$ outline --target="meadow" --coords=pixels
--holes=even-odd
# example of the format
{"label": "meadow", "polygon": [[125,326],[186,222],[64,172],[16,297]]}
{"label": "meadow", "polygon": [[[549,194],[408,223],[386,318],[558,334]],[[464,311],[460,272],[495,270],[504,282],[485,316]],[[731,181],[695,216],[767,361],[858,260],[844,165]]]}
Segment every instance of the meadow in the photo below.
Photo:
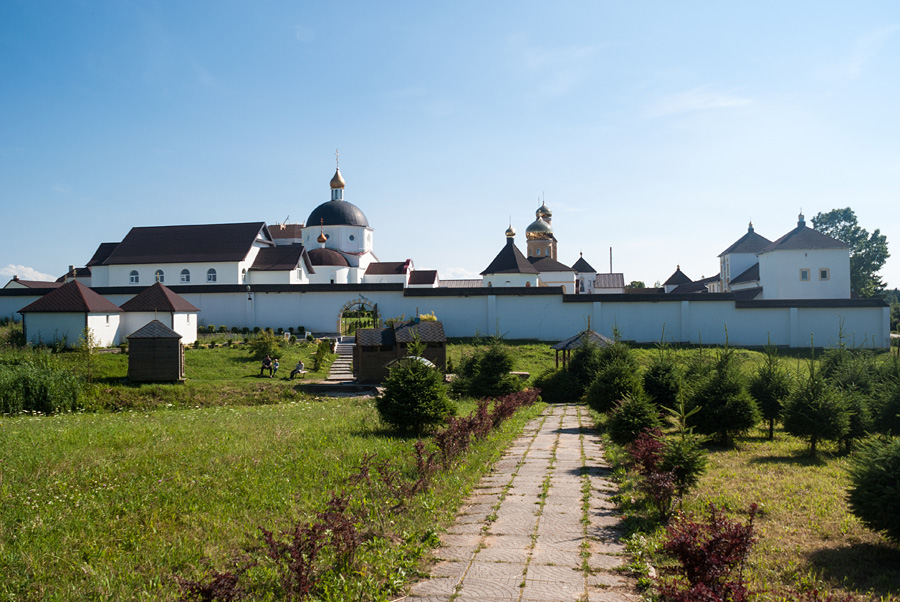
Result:
{"label": "meadow", "polygon": [[[187,384],[133,386],[124,382],[128,358],[119,354],[95,354],[82,410],[53,416],[21,415],[0,418],[0,600],[177,600],[177,577],[200,580],[214,570],[230,570],[243,565],[260,546],[259,527],[280,530],[317,511],[369,454],[398,459],[405,475],[414,471],[414,439],[397,436],[382,425],[369,398],[326,399],[309,397],[295,390],[296,381],[258,377],[259,364],[244,348],[226,346],[186,350]],[[700,512],[712,501],[739,517],[751,502],[759,503],[758,539],[747,571],[758,588],[813,586],[878,599],[898,600],[900,565],[899,547],[867,529],[849,512],[846,500],[848,454],[827,443],[815,459],[805,454],[806,444],[776,428],[775,441],[767,441],[762,426],[737,439],[735,448],[707,447],[711,465],[698,486],[685,501],[685,510]],[[441,474],[430,491],[417,497],[413,508],[392,527],[394,545],[367,551],[365,579],[386,599],[419,573],[437,532],[451,520],[457,504],[537,408],[522,412],[452,470]],[[530,372],[532,379],[555,364],[549,344],[531,341],[505,341],[514,349],[515,370]],[[271,566],[259,566],[249,571],[253,599],[274,599],[278,578]],[[281,371],[287,373],[299,356],[310,366],[314,346],[285,347]],[[783,352],[781,361],[796,374],[805,374],[809,351]],[[713,358],[715,350],[700,348],[675,349],[682,365]],[[76,353],[51,354],[50,360],[81,375],[85,360]],[[764,358],[758,350],[735,350],[741,369],[749,374]],[[479,341],[457,339],[449,345],[448,356],[456,365]],[[631,550],[652,555],[661,535],[657,529]],[[658,351],[649,345],[635,350],[644,367]],[[328,599],[350,599],[345,585],[335,584]],[[5,348],[0,363],[9,362],[26,352]],[[460,414],[471,410],[473,401],[461,403]],[[324,378],[328,366],[307,378]],[[885,361],[887,353],[874,355],[873,361]],[[355,495],[372,495],[359,488]]]}

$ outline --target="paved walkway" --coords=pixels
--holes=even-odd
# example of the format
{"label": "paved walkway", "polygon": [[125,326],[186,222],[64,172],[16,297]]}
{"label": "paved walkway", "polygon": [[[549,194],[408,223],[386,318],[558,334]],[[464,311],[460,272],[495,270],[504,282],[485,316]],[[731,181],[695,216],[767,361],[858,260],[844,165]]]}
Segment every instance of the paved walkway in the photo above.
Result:
{"label": "paved walkway", "polygon": [[625,563],[623,545],[618,541],[617,518],[608,499],[615,487],[605,476],[608,472],[598,437],[592,431],[588,411],[582,405],[550,405],[541,417],[533,420],[469,497],[435,554],[442,560],[431,570],[432,577],[413,585],[407,602],[576,602],[617,602],[639,600],[631,580],[616,569]]}

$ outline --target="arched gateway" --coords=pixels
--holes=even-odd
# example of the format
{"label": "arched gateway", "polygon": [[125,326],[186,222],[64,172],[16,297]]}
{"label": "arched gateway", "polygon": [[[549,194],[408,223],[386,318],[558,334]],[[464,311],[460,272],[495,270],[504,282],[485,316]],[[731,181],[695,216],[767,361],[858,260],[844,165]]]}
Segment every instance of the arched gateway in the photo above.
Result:
{"label": "arched gateway", "polygon": [[360,297],[347,302],[341,308],[337,317],[337,332],[342,335],[352,335],[359,328],[375,327],[378,317],[377,304],[361,296]]}

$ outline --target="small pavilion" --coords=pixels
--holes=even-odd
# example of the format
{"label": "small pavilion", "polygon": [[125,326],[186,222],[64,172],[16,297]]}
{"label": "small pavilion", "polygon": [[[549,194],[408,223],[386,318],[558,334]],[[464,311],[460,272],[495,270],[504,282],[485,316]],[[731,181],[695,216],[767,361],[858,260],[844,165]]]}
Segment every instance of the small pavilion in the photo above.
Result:
{"label": "small pavilion", "polygon": [[571,337],[552,346],[556,353],[556,367],[559,369],[560,351],[562,351],[563,368],[565,368],[570,357],[572,350],[580,348],[586,344],[594,344],[601,347],[610,345],[615,341],[592,330],[585,330]]}

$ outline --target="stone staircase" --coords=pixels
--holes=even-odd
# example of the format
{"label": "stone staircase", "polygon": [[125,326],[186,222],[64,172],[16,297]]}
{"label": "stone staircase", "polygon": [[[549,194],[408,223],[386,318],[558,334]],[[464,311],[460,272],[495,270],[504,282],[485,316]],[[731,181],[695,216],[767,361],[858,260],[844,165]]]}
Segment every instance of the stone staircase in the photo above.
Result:
{"label": "stone staircase", "polygon": [[350,336],[343,336],[338,338],[336,349],[337,357],[331,366],[327,381],[354,381],[353,368],[353,359],[354,337]]}

